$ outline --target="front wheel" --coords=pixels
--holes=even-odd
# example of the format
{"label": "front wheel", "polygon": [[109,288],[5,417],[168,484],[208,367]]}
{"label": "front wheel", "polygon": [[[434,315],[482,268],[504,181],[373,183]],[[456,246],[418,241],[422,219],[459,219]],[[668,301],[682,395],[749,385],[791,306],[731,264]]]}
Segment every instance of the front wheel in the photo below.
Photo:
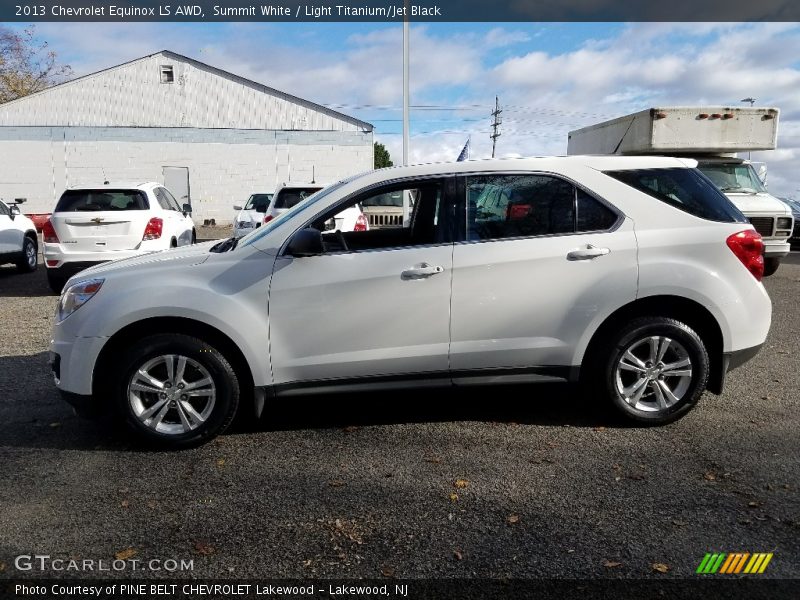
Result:
{"label": "front wheel", "polygon": [[238,407],[240,391],[236,373],[224,356],[216,349],[200,339],[180,334],[167,335],[154,335],[141,340],[130,347],[120,361],[113,393],[115,404],[128,426],[141,438],[158,445],[176,448],[196,445],[211,439],[225,430],[233,420]]}
{"label": "front wheel", "polygon": [[767,277],[775,274],[779,267],[781,262],[780,258],[776,258],[764,258],[764,271],[763,276]]}
{"label": "front wheel", "polygon": [[646,317],[633,320],[615,335],[605,356],[605,362],[600,372],[602,379],[600,387],[617,412],[629,420],[641,423],[659,425],[670,423],[684,416],[697,403],[705,388],[709,374],[709,356],[702,340],[694,330],[684,323],[674,319],[659,317]]}

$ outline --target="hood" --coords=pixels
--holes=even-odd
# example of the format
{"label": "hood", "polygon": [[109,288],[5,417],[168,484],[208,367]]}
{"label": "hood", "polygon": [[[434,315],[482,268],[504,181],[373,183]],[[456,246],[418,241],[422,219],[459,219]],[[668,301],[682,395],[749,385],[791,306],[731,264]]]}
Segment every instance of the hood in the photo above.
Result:
{"label": "hood", "polygon": [[126,270],[147,265],[170,266],[189,266],[199,264],[208,259],[210,248],[221,240],[214,240],[186,247],[153,252],[134,257],[109,261],[86,269],[74,276],[70,280],[81,280],[97,276],[104,276],[122,270]]}
{"label": "hood", "polygon": [[726,196],[732,201],[734,205],[747,215],[749,213],[760,213],[790,215],[791,211],[788,206],[768,193],[758,193],[754,194],[730,192],[726,192]]}
{"label": "hood", "polygon": [[260,222],[263,220],[265,213],[261,213],[255,210],[242,210],[236,217],[236,222]]}

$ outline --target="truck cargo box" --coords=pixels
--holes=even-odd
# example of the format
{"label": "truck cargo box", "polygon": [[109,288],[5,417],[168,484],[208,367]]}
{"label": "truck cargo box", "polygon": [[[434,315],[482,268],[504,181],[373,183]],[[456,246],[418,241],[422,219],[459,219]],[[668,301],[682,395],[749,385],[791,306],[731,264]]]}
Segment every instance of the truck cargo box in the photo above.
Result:
{"label": "truck cargo box", "polygon": [[775,108],[704,106],[689,107],[652,108],[570,132],[568,140],[568,154],[664,154],[668,155],[729,154],[746,151],[770,150],[776,147],[779,110]]}

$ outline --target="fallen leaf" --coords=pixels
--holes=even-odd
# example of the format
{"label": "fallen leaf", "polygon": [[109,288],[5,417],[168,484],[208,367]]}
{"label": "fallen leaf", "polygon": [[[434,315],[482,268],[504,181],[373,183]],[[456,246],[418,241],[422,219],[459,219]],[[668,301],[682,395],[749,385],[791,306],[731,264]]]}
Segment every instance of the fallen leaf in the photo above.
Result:
{"label": "fallen leaf", "polygon": [[618,567],[622,565],[622,563],[617,561],[605,560],[603,564],[605,567],[610,568],[614,568]]}
{"label": "fallen leaf", "polygon": [[129,502],[126,498],[125,500],[122,500],[120,504],[122,508],[128,508],[129,506]]}
{"label": "fallen leaf", "polygon": [[710,471],[704,474],[704,479],[708,481],[715,481],[717,478],[716,474]]}
{"label": "fallen leaf", "polygon": [[216,461],[216,465],[219,467],[221,467],[225,465],[225,459],[219,459]]}
{"label": "fallen leaf", "polygon": [[120,560],[127,560],[131,558],[137,554],[136,550],[132,548],[128,548],[118,552],[114,554],[115,559]]}
{"label": "fallen leaf", "polygon": [[652,569],[657,572],[662,573],[667,573],[670,569],[670,568],[667,564],[661,563],[655,563],[652,565]]}
{"label": "fallen leaf", "polygon": [[54,428],[62,427],[60,422],[53,422],[49,424],[49,427]]}
{"label": "fallen leaf", "polygon": [[633,474],[628,475],[628,478],[632,480],[644,480],[645,478],[644,474],[635,473]]}
{"label": "fallen leaf", "polygon": [[599,426],[594,428],[594,431],[601,432],[607,431],[605,426]]}
{"label": "fallen leaf", "polygon": [[381,568],[381,572],[383,576],[389,578],[394,577],[395,573],[395,569],[389,566],[384,566]]}
{"label": "fallen leaf", "polygon": [[430,457],[425,457],[424,460],[429,463],[436,464],[440,464],[442,461],[442,459],[438,457],[432,456],[428,456]]}
{"label": "fallen leaf", "polygon": [[569,549],[568,548],[567,553],[573,553],[576,551],[573,549]]}
{"label": "fallen leaf", "polygon": [[678,526],[686,526],[687,524],[688,523],[683,521],[677,520],[672,520],[672,524]]}
{"label": "fallen leaf", "polygon": [[157,503],[155,501],[151,500],[147,502],[147,507],[151,509],[153,509],[157,507]]}
{"label": "fallen leaf", "polygon": [[741,524],[751,524],[752,522],[752,520],[748,519],[742,519],[738,521]]}
{"label": "fallen leaf", "polygon": [[460,561],[463,559],[463,554],[461,550],[457,549],[453,551],[453,553],[455,560]]}
{"label": "fallen leaf", "polygon": [[208,542],[199,540],[194,542],[194,548],[195,552],[201,555],[210,555],[216,553],[216,548]]}
{"label": "fallen leaf", "polygon": [[519,515],[513,514],[509,516],[508,516],[506,520],[509,525],[513,525],[518,523],[520,519]]}
{"label": "fallen leaf", "polygon": [[302,562],[302,565],[305,567],[310,567],[312,563],[312,561],[311,559],[307,559]]}
{"label": "fallen leaf", "polygon": [[756,501],[752,501],[748,503],[748,507],[755,508],[759,507],[761,506],[761,502]]}
{"label": "fallen leaf", "polygon": [[347,426],[343,428],[343,432],[346,433],[352,433],[358,430],[357,426],[350,425],[352,426]]}
{"label": "fallen leaf", "polygon": [[465,479],[458,479],[454,482],[454,486],[459,489],[461,489],[465,488],[469,485],[469,481]]}
{"label": "fallen leaf", "polygon": [[616,483],[617,481],[618,483],[621,479],[621,477],[617,476],[615,478]]}
{"label": "fallen leaf", "polygon": [[331,487],[341,487],[346,485],[345,481],[339,480],[332,480],[328,482]]}
{"label": "fallen leaf", "polygon": [[457,494],[456,493],[452,493],[449,495],[449,499],[454,502],[457,502],[459,498]]}
{"label": "fallen leaf", "polygon": [[4,562],[0,562],[0,572],[6,571],[5,570],[6,566]]}

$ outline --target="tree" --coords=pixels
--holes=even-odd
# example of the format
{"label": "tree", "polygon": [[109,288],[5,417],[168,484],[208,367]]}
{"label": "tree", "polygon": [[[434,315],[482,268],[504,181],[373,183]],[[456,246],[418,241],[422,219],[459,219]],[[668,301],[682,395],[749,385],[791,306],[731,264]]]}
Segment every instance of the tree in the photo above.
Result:
{"label": "tree", "polygon": [[0,103],[7,102],[42,90],[62,81],[72,73],[71,66],[59,63],[56,52],[49,49],[47,42],[40,42],[35,36],[35,30],[32,26],[20,33],[4,27],[0,27]]}
{"label": "tree", "polygon": [[377,169],[395,166],[386,147],[382,143],[374,142],[374,168]]}

